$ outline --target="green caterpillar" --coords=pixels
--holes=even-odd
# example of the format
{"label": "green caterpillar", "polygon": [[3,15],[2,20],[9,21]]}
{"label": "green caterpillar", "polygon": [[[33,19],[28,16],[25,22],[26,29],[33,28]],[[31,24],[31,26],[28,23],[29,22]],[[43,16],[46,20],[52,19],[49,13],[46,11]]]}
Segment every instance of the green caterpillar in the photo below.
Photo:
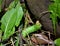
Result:
{"label": "green caterpillar", "polygon": [[38,22],[36,24],[27,28],[22,31],[22,36],[25,37],[29,34],[38,30],[39,28],[40,30],[42,25]]}

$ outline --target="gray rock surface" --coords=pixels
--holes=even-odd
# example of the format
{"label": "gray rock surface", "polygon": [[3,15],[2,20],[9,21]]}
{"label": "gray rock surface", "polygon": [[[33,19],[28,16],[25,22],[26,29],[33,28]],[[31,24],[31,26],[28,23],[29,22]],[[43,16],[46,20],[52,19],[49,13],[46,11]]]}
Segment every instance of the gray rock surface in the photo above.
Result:
{"label": "gray rock surface", "polygon": [[[26,4],[26,5],[29,9],[30,11],[34,16],[37,20],[39,19],[41,23],[42,24],[44,29],[53,33],[52,21],[51,21],[50,17],[50,13],[47,13],[42,15],[41,13],[47,11],[48,11],[49,4],[52,2],[49,0],[25,0]],[[60,37],[60,32],[59,34],[60,30],[60,27],[57,23],[57,30],[56,34],[57,32],[57,37]],[[42,16],[42,17],[41,18],[41,16]]]}

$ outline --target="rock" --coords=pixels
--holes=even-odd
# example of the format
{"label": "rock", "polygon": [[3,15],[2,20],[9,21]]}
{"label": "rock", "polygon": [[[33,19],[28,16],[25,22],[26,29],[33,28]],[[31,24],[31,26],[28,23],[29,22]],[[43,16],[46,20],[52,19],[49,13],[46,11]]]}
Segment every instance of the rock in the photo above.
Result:
{"label": "rock", "polygon": [[[40,20],[41,24],[42,24],[44,29],[53,33],[52,21],[51,21],[50,17],[50,13],[42,14],[40,13],[48,11],[48,7],[51,2],[50,0],[25,0],[26,7],[28,8],[28,9],[34,16],[37,20]],[[56,32],[59,38],[60,36],[60,27],[57,23],[57,32]],[[41,16],[42,16],[42,17],[41,18]]]}

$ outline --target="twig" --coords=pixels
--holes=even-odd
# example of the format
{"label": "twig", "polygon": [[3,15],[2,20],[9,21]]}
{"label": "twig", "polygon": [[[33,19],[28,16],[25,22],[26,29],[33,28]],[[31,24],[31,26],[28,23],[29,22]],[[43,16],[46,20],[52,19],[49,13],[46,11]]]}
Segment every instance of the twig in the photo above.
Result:
{"label": "twig", "polygon": [[11,36],[11,42],[13,46],[14,46],[13,38]]}
{"label": "twig", "polygon": [[29,21],[29,23],[33,23],[32,24],[34,23],[30,17],[29,13],[28,12],[27,10],[26,15]]}
{"label": "twig", "polygon": [[49,11],[42,11],[44,12],[40,13],[40,17],[39,18],[43,17],[44,15],[42,14],[46,14],[51,12]]}
{"label": "twig", "polygon": [[25,23],[24,30],[26,28],[28,24],[28,20],[26,16],[25,19]]}
{"label": "twig", "polygon": [[0,29],[0,40],[1,42],[2,35],[2,31]]}
{"label": "twig", "polygon": [[32,42],[29,35],[28,34],[28,39],[27,43],[28,41],[28,46],[34,46],[32,43]]}
{"label": "twig", "polygon": [[29,13],[27,12],[29,11],[26,11],[25,18],[25,23],[24,30],[30,22],[31,23],[33,24],[34,23],[30,17]]}
{"label": "twig", "polygon": [[[6,46],[8,46],[6,45],[13,43],[11,41],[3,45]],[[15,39],[14,44],[16,41]]]}
{"label": "twig", "polygon": [[22,36],[21,32],[22,34],[22,24],[18,29],[18,31],[21,33],[18,34],[19,38],[19,40],[20,46],[23,46]]}

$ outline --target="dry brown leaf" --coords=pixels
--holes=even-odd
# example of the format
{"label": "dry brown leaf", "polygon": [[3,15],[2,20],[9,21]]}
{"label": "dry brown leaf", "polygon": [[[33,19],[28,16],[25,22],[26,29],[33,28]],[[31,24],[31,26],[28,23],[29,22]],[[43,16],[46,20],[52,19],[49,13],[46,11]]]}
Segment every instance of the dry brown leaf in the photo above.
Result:
{"label": "dry brown leaf", "polygon": [[52,44],[53,44],[53,41],[52,40],[48,40],[48,37],[42,34],[33,34],[31,38],[32,41],[37,44],[49,44],[47,43]]}

